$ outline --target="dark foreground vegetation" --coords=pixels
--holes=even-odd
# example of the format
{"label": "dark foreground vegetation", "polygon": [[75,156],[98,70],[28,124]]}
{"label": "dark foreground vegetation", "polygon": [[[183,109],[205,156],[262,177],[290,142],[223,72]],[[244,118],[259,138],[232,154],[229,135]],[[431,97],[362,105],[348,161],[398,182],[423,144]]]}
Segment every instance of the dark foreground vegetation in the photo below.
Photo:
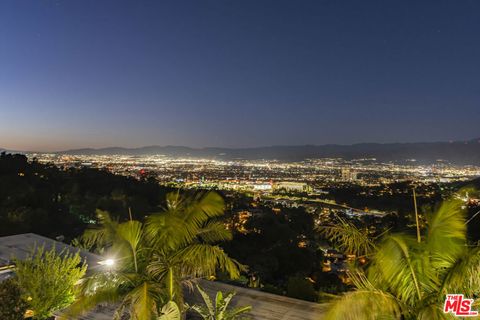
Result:
{"label": "dark foreground vegetation", "polygon": [[115,175],[103,170],[85,168],[79,169],[70,168],[64,170],[53,165],[46,165],[38,163],[34,158],[31,162],[23,155],[1,153],[0,158],[0,236],[29,232],[35,233],[54,238],[61,235],[65,236],[68,240],[79,235],[84,231],[88,224],[96,222],[96,209],[108,211],[112,216],[121,219],[127,219],[129,207],[134,217],[140,218],[146,213],[155,211],[164,204],[166,194],[171,190],[160,186],[153,180],[140,181],[127,177]]}

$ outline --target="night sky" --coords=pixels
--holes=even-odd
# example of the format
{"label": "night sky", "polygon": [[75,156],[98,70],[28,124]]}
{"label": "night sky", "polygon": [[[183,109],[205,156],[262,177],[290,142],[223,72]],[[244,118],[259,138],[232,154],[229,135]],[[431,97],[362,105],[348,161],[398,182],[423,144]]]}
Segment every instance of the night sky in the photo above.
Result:
{"label": "night sky", "polygon": [[134,1],[73,0],[63,1],[29,0],[1,0],[0,5],[0,147],[19,150],[54,150],[82,147],[165,145],[245,147],[243,146],[377,142],[446,141],[479,138],[480,132],[480,0],[425,1],[361,1],[323,0],[309,1],[250,0]]}

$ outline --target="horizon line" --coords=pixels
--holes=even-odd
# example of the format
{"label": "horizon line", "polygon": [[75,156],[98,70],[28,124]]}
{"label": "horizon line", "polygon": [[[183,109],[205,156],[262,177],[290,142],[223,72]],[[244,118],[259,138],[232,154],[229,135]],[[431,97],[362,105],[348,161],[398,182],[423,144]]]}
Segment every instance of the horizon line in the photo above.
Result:
{"label": "horizon line", "polygon": [[253,149],[270,148],[279,147],[311,147],[334,146],[352,146],[370,144],[381,145],[404,144],[416,144],[451,143],[462,143],[475,142],[480,143],[480,138],[471,138],[473,139],[457,140],[445,140],[427,141],[405,142],[362,142],[346,144],[348,143],[335,143],[313,144],[309,143],[303,144],[279,144],[256,146],[230,147],[208,146],[198,147],[194,147],[183,145],[176,145],[172,144],[160,145],[153,144],[134,147],[116,146],[94,147],[89,147],[67,148],[49,151],[41,150],[22,150],[15,148],[4,148],[0,146],[0,151],[24,153],[57,153],[70,152],[82,150],[99,151],[107,149],[114,149],[135,150],[147,148],[166,148],[170,147],[179,148],[185,148],[194,150],[217,149],[227,149],[232,150]]}

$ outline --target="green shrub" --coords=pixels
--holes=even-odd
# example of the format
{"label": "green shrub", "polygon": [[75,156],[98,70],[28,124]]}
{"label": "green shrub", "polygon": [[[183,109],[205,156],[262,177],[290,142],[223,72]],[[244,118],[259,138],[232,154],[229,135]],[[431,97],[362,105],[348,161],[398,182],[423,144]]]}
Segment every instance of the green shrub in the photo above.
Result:
{"label": "green shrub", "polygon": [[57,253],[54,248],[49,251],[45,251],[43,247],[39,247],[25,260],[16,260],[16,271],[18,282],[28,300],[30,307],[34,313],[34,319],[48,319],[55,311],[60,310],[70,305],[75,300],[75,284],[85,275],[86,267],[78,253],[74,254],[64,251]]}
{"label": "green shrub", "polygon": [[287,296],[294,298],[310,301],[316,301],[317,295],[311,282],[306,279],[302,277],[293,277],[289,278],[287,286]]}

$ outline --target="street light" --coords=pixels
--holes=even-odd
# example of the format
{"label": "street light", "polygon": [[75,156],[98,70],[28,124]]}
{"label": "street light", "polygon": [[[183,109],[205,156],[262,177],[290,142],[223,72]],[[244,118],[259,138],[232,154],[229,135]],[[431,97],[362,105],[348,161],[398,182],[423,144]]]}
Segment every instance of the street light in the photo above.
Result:
{"label": "street light", "polygon": [[101,265],[105,265],[103,266],[111,267],[115,264],[115,260],[110,258],[109,259],[103,260],[98,263]]}
{"label": "street light", "polygon": [[113,259],[108,259],[106,260],[105,261],[105,265],[109,266],[113,266],[115,262]]}

